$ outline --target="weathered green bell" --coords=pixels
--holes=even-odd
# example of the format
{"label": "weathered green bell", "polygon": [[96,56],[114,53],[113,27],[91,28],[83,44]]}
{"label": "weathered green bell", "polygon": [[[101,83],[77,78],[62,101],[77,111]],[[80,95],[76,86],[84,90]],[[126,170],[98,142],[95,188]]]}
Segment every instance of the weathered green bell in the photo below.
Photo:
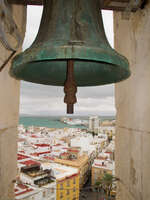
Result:
{"label": "weathered green bell", "polygon": [[[107,40],[105,35],[101,13],[100,0],[44,0],[44,8],[40,27],[36,38],[32,45],[24,52],[16,56],[13,61],[10,73],[14,78],[36,83],[49,85],[64,86],[64,84],[70,85],[70,89],[68,89],[72,94],[69,98],[76,92],[75,85],[80,86],[93,86],[114,83],[128,78],[130,74],[129,67],[127,59],[119,54],[113,49],[112,49]],[[71,74],[67,76],[67,70]],[[73,80],[71,85],[70,80]]]}

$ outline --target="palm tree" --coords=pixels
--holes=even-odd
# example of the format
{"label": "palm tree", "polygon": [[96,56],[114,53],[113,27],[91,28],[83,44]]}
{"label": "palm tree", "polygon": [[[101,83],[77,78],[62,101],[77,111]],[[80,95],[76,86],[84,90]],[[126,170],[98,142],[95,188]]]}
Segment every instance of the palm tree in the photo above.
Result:
{"label": "palm tree", "polygon": [[109,198],[110,194],[111,190],[112,190],[112,186],[114,181],[114,176],[110,174],[106,173],[105,173],[101,181],[102,182],[102,186],[106,192],[106,193]]}
{"label": "palm tree", "polygon": [[105,191],[107,195],[107,199],[109,199],[111,190],[112,190],[113,183],[119,180],[119,179],[114,176],[113,175],[108,173],[104,173],[103,178],[98,181],[97,181],[95,185],[99,187],[100,188],[101,188]]}

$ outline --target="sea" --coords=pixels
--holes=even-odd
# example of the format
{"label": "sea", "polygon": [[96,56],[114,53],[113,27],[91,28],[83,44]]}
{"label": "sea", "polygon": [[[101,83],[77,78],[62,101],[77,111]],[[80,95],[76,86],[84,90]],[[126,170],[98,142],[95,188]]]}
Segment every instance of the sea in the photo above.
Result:
{"label": "sea", "polygon": [[[44,127],[53,128],[62,128],[66,127],[71,128],[78,128],[85,129],[86,127],[82,125],[69,125],[62,122],[59,120],[63,117],[66,117],[64,116],[20,116],[19,123],[19,124],[23,124],[25,127],[32,126]],[[100,119],[101,121],[106,120],[114,120],[115,118],[115,116],[100,116]],[[89,116],[74,116],[72,117],[71,115],[71,118],[75,119],[88,120]]]}

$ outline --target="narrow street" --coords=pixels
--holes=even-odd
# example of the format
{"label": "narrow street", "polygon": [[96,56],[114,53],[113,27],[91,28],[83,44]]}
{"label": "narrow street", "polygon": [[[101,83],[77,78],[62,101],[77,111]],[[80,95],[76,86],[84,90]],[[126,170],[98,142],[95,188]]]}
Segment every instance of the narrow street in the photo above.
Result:
{"label": "narrow street", "polygon": [[81,193],[80,200],[105,200],[104,195],[99,192],[97,192],[87,191],[87,192],[85,191]]}
{"label": "narrow street", "polygon": [[82,190],[80,192],[80,199],[78,200],[104,200],[104,195],[102,193],[94,191],[92,191],[91,184],[91,174],[90,174],[88,179]]}
{"label": "narrow street", "polygon": [[93,190],[92,192],[91,183],[91,175],[89,175],[89,177],[86,183],[83,188],[80,192],[80,196],[79,200],[111,200],[115,200],[115,198],[111,197],[108,198],[110,199],[107,199],[106,194],[105,196],[104,192],[98,192]]}

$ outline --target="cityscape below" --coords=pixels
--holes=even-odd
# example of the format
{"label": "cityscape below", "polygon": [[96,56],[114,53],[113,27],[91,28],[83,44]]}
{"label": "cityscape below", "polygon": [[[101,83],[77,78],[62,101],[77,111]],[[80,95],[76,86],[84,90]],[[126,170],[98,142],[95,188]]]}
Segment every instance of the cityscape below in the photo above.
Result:
{"label": "cityscape below", "polygon": [[111,116],[105,117],[93,116],[89,116],[64,117],[60,116],[50,117],[21,116],[18,128],[18,144],[17,169],[17,174],[15,186],[15,200],[34,200],[76,200],[89,199],[96,200],[115,199],[116,193],[116,185],[117,179],[115,175],[115,117]]}

